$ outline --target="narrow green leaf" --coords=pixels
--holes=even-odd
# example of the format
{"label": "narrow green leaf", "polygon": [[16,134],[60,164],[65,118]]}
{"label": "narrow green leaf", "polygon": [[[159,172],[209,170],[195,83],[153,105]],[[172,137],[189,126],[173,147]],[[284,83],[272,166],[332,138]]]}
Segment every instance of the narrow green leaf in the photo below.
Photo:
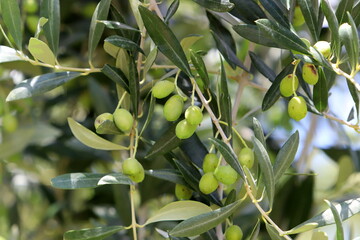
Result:
{"label": "narrow green leaf", "polygon": [[102,20],[98,20],[98,22],[103,24],[108,28],[110,29],[114,29],[118,30],[118,29],[134,31],[139,32],[139,29],[134,28],[126,24],[116,21]]}
{"label": "narrow green leaf", "polygon": [[146,75],[155,61],[158,53],[158,51],[157,47],[154,47],[150,52],[146,58],[143,70],[143,79],[145,79]]}
{"label": "narrow green leaf", "polygon": [[230,205],[230,204],[234,203],[237,199],[237,193],[235,189],[233,189],[228,195],[227,193],[225,204],[224,202],[224,206]]}
{"label": "narrow green leaf", "polygon": [[96,149],[105,150],[123,150],[127,149],[126,147],[119,145],[102,138],[96,134],[80,124],[71,118],[68,118],[68,123],[72,132],[77,139],[85,145],[92,148]]}
{"label": "narrow green leaf", "polygon": [[329,69],[330,70],[332,70],[332,68],[329,62],[318,50],[311,46],[309,47],[309,51],[311,55],[318,63],[320,65]]}
{"label": "narrow green leaf", "polygon": [[170,203],[165,206],[158,211],[157,211],[155,215],[149,218],[145,223],[145,225],[147,225],[151,223],[163,221],[174,221],[185,220],[198,215],[210,212],[213,210],[208,206],[200,202],[188,200],[189,201],[178,201]]}
{"label": "narrow green leaf", "polygon": [[299,132],[297,131],[293,134],[292,134],[282,147],[276,157],[273,169],[275,182],[276,183],[289,167],[294,160],[299,144]]}
{"label": "narrow green leaf", "polygon": [[128,92],[130,92],[129,87],[129,81],[123,72],[118,68],[105,64],[103,68],[101,70],[104,74],[105,75],[117,84],[118,84]]}
{"label": "narrow green leaf", "polygon": [[359,62],[359,40],[358,31],[354,21],[350,13],[348,11],[347,15],[348,14],[349,23],[351,27],[352,39],[352,48],[354,49],[353,58],[354,58],[353,62],[356,63],[354,67],[353,65],[353,72],[357,71],[357,69]]}
{"label": "narrow green leaf", "polygon": [[235,5],[228,0],[192,0],[203,7],[216,12],[227,12],[231,10],[234,6]]}
{"label": "narrow green leaf", "polygon": [[185,73],[189,76],[191,76],[191,71],[189,66],[184,52],[179,42],[176,38],[174,34],[171,30],[159,17],[143,6],[139,6],[139,11],[143,20],[145,27],[149,34],[151,38],[157,46],[160,51],[171,61]]}
{"label": "narrow green leaf", "polygon": [[180,139],[176,137],[175,132],[176,124],[173,124],[155,143],[150,149],[147,154],[145,158],[153,158],[153,157],[167,153],[180,145],[181,141]]}
{"label": "narrow green leaf", "polygon": [[191,35],[182,39],[180,42],[181,47],[182,47],[187,58],[189,58],[192,45],[194,44],[198,41],[204,37],[200,35]]}
{"label": "narrow green leaf", "polygon": [[[328,209],[319,214],[312,218],[304,222],[290,230],[285,232],[287,234],[295,234],[307,231],[316,228],[332,224],[336,223],[335,222],[334,216],[330,208],[328,208]],[[343,221],[360,212],[360,198],[353,198],[355,199],[351,199],[341,202],[342,203],[336,205],[335,207],[340,217],[341,221]]]}
{"label": "narrow green leaf", "polygon": [[109,227],[101,227],[93,228],[78,230],[73,230],[67,231],[64,235],[64,240],[101,240],[114,234],[125,229],[125,227],[121,226],[111,226]]}
{"label": "narrow green leaf", "polygon": [[145,56],[145,54],[138,44],[128,39],[117,35],[112,35],[114,36],[107,37],[104,41],[108,42],[118,47],[131,51],[136,52],[140,52],[144,54]]}
{"label": "narrow green leaf", "polygon": [[290,50],[294,50],[304,54],[309,54],[306,44],[294,33],[290,30],[276,22],[271,22],[270,20],[266,19],[260,19],[256,21],[256,23],[259,27],[261,31],[268,34],[272,37],[273,41],[275,41],[281,46],[285,48]]}
{"label": "narrow green leaf", "polygon": [[51,90],[81,75],[77,72],[57,72],[55,73],[50,73],[34,77],[23,81],[17,85],[9,94],[6,99],[6,101],[10,101],[17,100],[34,96]]}
{"label": "narrow green leaf", "polygon": [[108,120],[104,120],[96,129],[96,133],[99,134],[125,134],[119,130],[116,126],[113,121]]}
{"label": "narrow green leaf", "polygon": [[360,23],[360,2],[358,2],[352,10],[351,14],[353,19],[354,19],[355,25],[355,26],[359,27]]}
{"label": "narrow green leaf", "polygon": [[339,23],[341,24],[345,22],[346,22],[346,14],[347,12],[351,12],[352,9],[354,4],[354,0],[341,0],[339,3],[339,4],[336,11],[336,16],[338,20]]}
{"label": "narrow green leaf", "polygon": [[56,61],[54,53],[52,51],[46,43],[36,38],[30,38],[28,48],[29,52],[33,55],[34,58],[44,63],[54,66]]}
{"label": "narrow green leaf", "polygon": [[178,170],[172,169],[163,169],[159,170],[146,170],[145,173],[150,176],[167,181],[177,184],[186,185],[188,184],[184,181],[184,179],[182,175]]}
{"label": "narrow green leaf", "polygon": [[263,181],[265,186],[265,190],[269,201],[270,209],[272,208],[273,200],[274,200],[275,188],[275,179],[272,165],[268,154],[266,150],[262,144],[258,139],[254,138],[253,140],[254,146],[254,152],[259,164],[261,170],[261,174],[263,177]]}
{"label": "narrow green leaf", "polygon": [[290,63],[279,73],[266,93],[263,100],[262,105],[262,111],[266,111],[267,110],[279,99],[281,94],[279,89],[281,81],[285,76],[291,73],[293,69],[293,65]]}
{"label": "narrow green leaf", "polygon": [[274,71],[263,62],[262,58],[253,52],[249,51],[249,55],[251,59],[252,64],[258,71],[272,82],[273,82],[276,77],[276,75]]}
{"label": "narrow green leaf", "polygon": [[139,8],[141,6],[142,2],[138,0],[129,0],[130,5],[133,15],[135,18],[137,24],[140,30],[143,31],[144,27],[144,23],[142,17],[140,13]]}
{"label": "narrow green leaf", "polygon": [[209,84],[210,82],[206,67],[204,62],[201,56],[195,52],[191,50],[190,49],[190,53],[191,61],[200,77],[203,83],[205,88],[209,88]]}
{"label": "narrow green leaf", "polygon": [[60,29],[60,9],[59,0],[42,0],[40,6],[40,15],[48,20],[47,24],[43,27],[44,33],[45,35],[50,48],[55,55],[56,56],[58,52],[59,41]]}
{"label": "narrow green leaf", "polygon": [[195,164],[197,167],[202,168],[203,160],[205,156],[208,152],[207,148],[202,141],[197,135],[198,134],[193,134],[190,138],[186,139],[183,140],[180,145],[180,148],[193,164]]}
{"label": "narrow green leaf", "polygon": [[182,237],[195,236],[205,232],[215,227],[224,221],[231,215],[236,211],[242,202],[239,200],[226,206],[213,211],[196,216],[188,219],[175,226],[169,233],[171,236],[178,237]]}
{"label": "narrow green leaf", "polygon": [[0,45],[0,63],[10,62],[17,61],[23,61],[23,60],[19,55],[15,49],[5,46]]}
{"label": "narrow green leaf", "polygon": [[94,52],[100,40],[105,26],[97,21],[100,20],[106,20],[107,18],[110,6],[111,0],[101,0],[98,4],[93,14],[90,25],[88,48],[89,62],[91,62],[93,55]]}
{"label": "narrow green leaf", "polygon": [[70,189],[91,188],[95,188],[101,185],[112,184],[122,184],[129,185],[133,182],[126,176],[120,173],[103,174],[97,173],[70,173],[68,174],[64,174],[51,179],[51,183],[53,187],[60,189]]}
{"label": "narrow green leaf", "polygon": [[224,158],[227,163],[235,170],[236,170],[239,175],[244,179],[245,179],[245,176],[242,168],[235,154],[230,147],[220,140],[215,138],[210,138],[209,140],[212,142],[219,151]]}
{"label": "narrow green leaf", "polygon": [[257,196],[258,191],[258,187],[257,186],[256,181],[251,172],[246,166],[243,166],[244,172],[245,175],[250,186],[252,192],[254,196]]}
{"label": "narrow green leaf", "polygon": [[[359,56],[358,43],[359,40],[357,36],[357,31],[356,33],[356,37],[354,40],[353,35],[354,37],[351,25],[347,23],[344,23],[340,25],[339,29],[339,33],[341,41],[345,46],[347,54],[349,58],[349,62],[353,72],[357,67],[358,60]],[[355,42],[356,40],[357,44]],[[357,49],[354,48],[357,47]]]}
{"label": "narrow green leaf", "polygon": [[328,106],[328,98],[329,94],[328,93],[328,89],[326,77],[322,68],[323,67],[319,67],[318,69],[319,79],[317,83],[315,85],[313,89],[313,98],[314,104],[316,108],[319,112],[322,112],[326,110]]}
{"label": "narrow green leaf", "polygon": [[18,1],[16,0],[2,0],[0,1],[1,5],[1,8],[2,18],[9,32],[13,38],[18,49],[22,51],[22,28],[23,24],[21,20],[21,16]]}
{"label": "narrow green leaf", "polygon": [[340,54],[341,48],[340,43],[339,28],[339,24],[335,14],[328,0],[321,0],[321,7],[322,11],[324,14],[328,23],[331,34],[331,45],[332,51],[338,59],[340,58]]}
{"label": "narrow green leaf", "polygon": [[276,2],[273,0],[260,0],[261,3],[265,10],[280,24],[289,29],[290,27],[290,25],[287,17],[287,13],[282,10],[277,4],[282,4],[282,3],[278,1]]}
{"label": "narrow green leaf", "polygon": [[310,31],[311,35],[315,42],[317,42],[319,38],[318,37],[318,26],[319,26],[317,18],[315,11],[315,9],[313,5],[312,0],[301,0],[303,1],[298,1],[298,3],[301,9],[301,11],[304,17],[306,25],[307,25]]}
{"label": "narrow green leaf", "polygon": [[360,114],[359,110],[360,108],[360,101],[359,94],[355,87],[353,83],[348,80],[347,81],[347,85],[350,93],[354,102],[356,110],[358,115]]}
{"label": "narrow green leaf", "polygon": [[236,53],[237,52],[236,48],[236,44],[229,30],[223,26],[223,24],[214,16],[211,13],[207,12],[207,17],[209,21],[211,31],[216,43],[217,48],[225,59],[234,70],[237,66],[247,71],[248,71],[241,61],[237,58]]}
{"label": "narrow green leaf", "polygon": [[234,7],[230,12],[230,13],[241,20],[245,23],[248,24],[255,24],[256,19],[267,18],[266,14],[264,13],[262,9],[257,3],[253,1],[233,0],[232,1],[233,5],[234,3]]}
{"label": "narrow green leaf", "polygon": [[136,118],[138,117],[138,107],[140,100],[140,88],[139,77],[137,68],[134,57],[133,57],[129,59],[129,68],[128,66],[129,72],[129,82],[130,98],[133,112]]}
{"label": "narrow green leaf", "polygon": [[225,69],[222,60],[221,62],[221,76],[219,90],[218,97],[219,95],[219,104],[220,110],[221,120],[227,123],[227,124],[224,128],[226,136],[230,136],[232,133],[232,125],[231,106],[232,108],[231,100],[228,89],[227,80]]}
{"label": "narrow green leaf", "polygon": [[271,239],[272,240],[285,240],[286,238],[279,235],[279,234],[275,228],[271,225],[269,223],[265,222],[266,226],[266,229]]}
{"label": "narrow green leaf", "polygon": [[326,203],[330,208],[334,218],[336,226],[336,240],[344,240],[344,230],[343,228],[341,219],[339,214],[336,208],[330,201],[326,200],[325,201]]}
{"label": "narrow green leaf", "polygon": [[273,39],[270,35],[260,30],[258,26],[249,24],[242,24],[238,25],[234,25],[233,27],[234,31],[244,38],[252,42],[269,47],[273,47],[280,48],[279,44],[275,41]]}
{"label": "narrow green leaf", "polygon": [[260,140],[260,141],[265,148],[266,146],[266,142],[264,134],[263,129],[260,122],[254,117],[253,118],[253,122],[254,134],[257,139]]}
{"label": "narrow green leaf", "polygon": [[168,23],[171,18],[176,12],[177,11],[180,4],[180,0],[174,0],[169,7],[166,14],[164,18],[164,22],[167,23]]}

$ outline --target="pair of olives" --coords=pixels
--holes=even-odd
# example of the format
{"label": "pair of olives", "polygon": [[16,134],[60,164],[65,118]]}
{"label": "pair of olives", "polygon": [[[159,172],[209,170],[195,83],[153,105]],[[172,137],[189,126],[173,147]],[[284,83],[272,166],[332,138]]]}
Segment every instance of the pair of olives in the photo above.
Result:
{"label": "pair of olives", "polygon": [[[182,120],[177,124],[175,132],[177,137],[181,139],[186,139],[192,136],[196,129],[203,119],[203,115],[201,109],[197,106],[191,106],[186,109],[185,114],[185,119]],[[182,97],[178,95],[174,95],[169,98],[166,102],[164,106],[163,112],[164,116],[167,121],[174,121],[178,120],[182,113],[184,105],[184,101]],[[152,89],[152,95],[156,98],[160,99],[164,98],[168,96],[173,92],[175,88],[175,84],[171,81],[167,80],[163,80],[156,83]]]}
{"label": "pair of olives", "polygon": [[133,117],[129,111],[125,109],[121,108],[120,109],[116,109],[114,113],[113,114],[109,113],[104,113],[98,116],[95,120],[95,129],[98,129],[100,125],[106,121],[110,121],[114,123],[117,128],[121,131],[125,133],[128,133],[132,129],[134,121]]}

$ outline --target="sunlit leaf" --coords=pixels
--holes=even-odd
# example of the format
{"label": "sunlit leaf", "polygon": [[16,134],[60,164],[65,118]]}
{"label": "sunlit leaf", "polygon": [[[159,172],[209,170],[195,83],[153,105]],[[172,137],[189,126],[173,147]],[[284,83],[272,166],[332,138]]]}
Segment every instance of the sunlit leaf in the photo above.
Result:
{"label": "sunlit leaf", "polygon": [[326,200],[325,201],[326,203],[330,208],[334,218],[336,226],[336,240],[344,240],[344,230],[343,228],[341,219],[339,214],[336,208],[330,201]]}
{"label": "sunlit leaf", "polygon": [[[304,222],[290,230],[285,232],[287,234],[294,234],[303,232],[307,231],[320,227],[332,224],[336,223],[335,222],[334,216],[330,208],[328,208],[328,209],[319,214],[312,218]],[[344,201],[339,204],[335,205],[336,210],[338,213],[340,217],[341,221],[343,221],[360,212],[360,198],[353,198],[355,199],[351,199]]]}
{"label": "sunlit leaf", "polygon": [[205,232],[215,227],[224,221],[232,214],[236,211],[242,202],[239,200],[226,206],[213,211],[196,216],[186,220],[177,225],[171,230],[169,234],[175,237],[180,237],[195,236]]}
{"label": "sunlit leaf", "polygon": [[263,129],[260,122],[259,121],[259,120],[254,117],[253,119],[253,123],[254,133],[255,137],[262,143],[265,148],[266,146],[266,142],[264,134]]}
{"label": "sunlit leaf", "polygon": [[1,7],[2,18],[9,32],[13,38],[18,49],[22,51],[22,38],[23,40],[22,33],[22,28],[23,24],[21,20],[19,5],[17,0],[2,0],[0,1]]}
{"label": "sunlit leaf", "polygon": [[121,173],[112,173],[108,174],[94,173],[70,173],[68,174],[64,174],[56,177],[51,180],[51,183],[53,187],[61,189],[72,189],[91,188],[95,188],[102,185],[111,184],[122,184],[129,185],[133,182],[126,176]]}
{"label": "sunlit leaf", "polygon": [[48,20],[47,24],[43,26],[44,33],[46,37],[49,46],[55,56],[57,55],[59,42],[60,28],[60,7],[59,0],[42,0],[40,6],[40,15]]}
{"label": "sunlit leaf", "polygon": [[195,68],[201,79],[204,84],[204,87],[207,88],[209,87],[209,82],[210,82],[206,67],[204,62],[201,56],[194,51],[190,50],[190,53],[191,61]]}
{"label": "sunlit leaf", "polygon": [[88,48],[89,61],[91,62],[95,49],[97,46],[101,38],[104,28],[104,24],[98,22],[98,20],[106,20],[107,18],[110,6],[111,0],[101,0],[98,4],[93,14],[90,25]]}
{"label": "sunlit leaf", "polygon": [[29,52],[33,55],[34,58],[44,63],[54,66],[55,64],[55,55],[46,43],[36,38],[30,38],[28,48]]}
{"label": "sunlit leaf", "polygon": [[[347,54],[349,58],[349,62],[353,72],[357,67],[357,65],[359,56],[358,43],[359,39],[358,41],[357,31],[354,39],[353,31],[351,25],[347,23],[344,23],[340,25],[339,29],[339,33],[341,41],[344,45],[346,49]],[[356,40],[357,44],[355,42]]]}
{"label": "sunlit leaf", "polygon": [[289,138],[281,148],[276,157],[273,169],[275,182],[277,182],[280,178],[290,166],[291,164],[294,160],[299,144],[299,133],[297,130],[296,132],[289,137]]}
{"label": "sunlit leaf", "polygon": [[143,70],[143,79],[145,79],[146,75],[155,61],[158,53],[158,51],[157,47],[154,47],[150,52],[146,58]]}
{"label": "sunlit leaf", "polygon": [[189,76],[191,76],[191,72],[184,52],[179,42],[171,30],[159,17],[143,6],[139,6],[139,11],[143,20],[146,29],[151,38],[157,46],[160,51],[171,61],[185,73]]}
{"label": "sunlit leaf", "polygon": [[96,134],[80,124],[71,118],[68,118],[68,122],[71,130],[75,137],[86,146],[96,149],[105,150],[122,150],[126,149],[126,147],[119,145],[102,138]]}
{"label": "sunlit leaf", "polygon": [[67,231],[64,235],[64,240],[101,240],[118,232],[125,229],[125,227],[121,226],[111,226],[109,227],[101,227],[93,228],[78,230],[73,230]]}
{"label": "sunlit leaf", "polygon": [[198,41],[204,37],[200,35],[190,35],[190,36],[183,38],[180,42],[181,47],[182,47],[187,58],[189,58],[189,56],[191,49],[192,45],[196,43]]}
{"label": "sunlit leaf", "polygon": [[1,44],[0,49],[0,63],[8,62],[19,61],[23,61],[23,60],[19,55],[15,49],[6,46],[2,46]]}
{"label": "sunlit leaf", "polygon": [[81,75],[77,72],[57,72],[55,73],[50,73],[34,77],[23,81],[17,85],[7,96],[6,101],[11,101],[31,97],[51,90]]}
{"label": "sunlit leaf", "polygon": [[331,33],[331,47],[336,57],[339,58],[340,56],[340,49],[341,51],[340,45],[339,26],[339,24],[335,14],[328,0],[321,0],[321,8],[328,22],[330,31]]}
{"label": "sunlit leaf", "polygon": [[271,209],[273,203],[275,191],[275,179],[272,165],[268,154],[266,150],[262,144],[258,139],[254,138],[253,140],[254,146],[254,152],[259,164],[263,178],[263,181],[265,186],[265,190],[267,194],[269,202],[269,203]]}
{"label": "sunlit leaf", "polygon": [[209,212],[213,211],[210,207],[200,202],[188,200],[189,201],[178,201],[170,203],[165,206],[158,211],[157,211],[155,215],[149,218],[145,223],[145,225],[156,222],[165,221],[174,221],[185,220],[195,216]]}

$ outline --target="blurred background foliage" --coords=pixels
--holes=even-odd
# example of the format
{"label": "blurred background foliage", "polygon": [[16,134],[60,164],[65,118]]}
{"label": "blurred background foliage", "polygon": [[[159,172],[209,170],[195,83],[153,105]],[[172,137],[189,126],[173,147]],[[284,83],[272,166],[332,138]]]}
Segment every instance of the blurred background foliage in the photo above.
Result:
{"label": "blurred background foliage", "polygon": [[[119,159],[124,159],[123,153],[94,150],[83,145],[74,138],[66,121],[67,117],[72,117],[93,131],[93,122],[96,116],[104,112],[111,112],[116,108],[117,98],[114,83],[101,74],[94,74],[71,81],[64,86],[37,97],[6,103],[5,98],[15,84],[30,77],[46,73],[49,69],[33,66],[24,61],[0,64],[0,115],[10,114],[16,118],[17,124],[14,131],[5,131],[2,118],[0,137],[0,239],[15,240],[47,239],[52,240],[62,239],[64,231],[102,225],[129,225],[130,221],[128,190],[126,186],[118,185],[72,191],[54,189],[50,184],[50,179],[61,174],[75,172],[111,172],[119,169]],[[296,127],[300,132],[301,145],[295,163],[297,171],[306,172],[311,169],[315,175],[298,177],[288,175],[282,179],[276,197],[272,218],[284,229],[289,229],[324,209],[324,198],[337,201],[360,195],[359,135],[350,129],[311,114],[299,123],[290,120],[287,114],[285,101],[278,101],[269,111],[262,113],[260,107],[264,91],[247,86],[242,96],[236,127],[246,140],[251,141],[252,132],[251,128],[253,115],[261,120],[266,134],[269,150],[274,156]],[[87,40],[90,19],[98,1],[82,0],[61,0],[61,23],[59,61],[68,66],[87,67]],[[182,0],[178,11],[171,21],[171,27],[179,39],[195,34],[204,36],[195,44],[195,49],[204,51],[208,71],[219,71],[219,53],[215,49],[204,10],[190,0]],[[163,205],[174,200],[174,184],[147,177],[146,181],[139,186],[138,202],[140,223]],[[34,36],[38,19],[39,0],[20,0],[23,18],[26,23],[24,27],[24,40]],[[331,91],[330,108],[337,116],[347,116],[352,108],[345,97],[346,87],[340,81]],[[277,72],[281,69],[281,62],[289,56],[285,51],[257,46],[254,50],[263,60]],[[236,214],[234,223],[240,224],[246,235],[257,222],[258,212],[251,204],[247,204]],[[162,117],[161,107],[156,107],[152,123],[144,135],[150,139],[158,139],[168,124]],[[149,148],[144,145],[139,147],[139,155],[146,169],[163,169],[167,162],[162,157],[143,159]],[[120,10],[129,25],[135,25],[128,1],[113,1],[114,5]],[[114,60],[103,51],[101,43],[95,54],[94,65],[99,67]],[[360,236],[359,227],[359,216],[354,216],[348,224],[348,237]],[[210,118],[206,118],[198,131],[199,138],[206,139],[212,135]],[[249,42],[234,34],[238,47],[238,57],[244,61]],[[150,229],[141,229],[139,239],[164,239]],[[253,81],[266,88],[271,84],[252,68]],[[166,73],[162,70],[150,70],[149,78],[158,79]],[[129,239],[120,233],[107,239]],[[170,228],[172,223],[158,223],[161,229]],[[236,89],[237,82],[230,79],[229,84],[232,91]],[[165,0],[161,7],[165,11],[171,2]],[[299,26],[299,35],[306,37],[307,32]],[[230,77],[236,73],[227,65],[227,73]],[[335,230],[330,227],[326,229],[331,237]],[[111,35],[111,30],[106,30],[103,37]],[[212,80],[217,81],[218,75],[212,75]],[[325,30],[322,38],[328,38]],[[261,239],[269,239],[265,233]],[[0,36],[1,45],[6,44]],[[303,235],[301,239],[310,239]]]}

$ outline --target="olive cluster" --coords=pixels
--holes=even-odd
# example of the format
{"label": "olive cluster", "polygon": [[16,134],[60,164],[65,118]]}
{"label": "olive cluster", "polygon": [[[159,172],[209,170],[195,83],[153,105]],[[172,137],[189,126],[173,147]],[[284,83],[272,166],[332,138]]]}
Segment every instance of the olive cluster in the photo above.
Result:
{"label": "olive cluster", "polygon": [[[192,136],[196,130],[197,126],[202,122],[203,118],[202,110],[198,106],[192,105],[187,108],[185,112],[185,119],[178,122],[175,130],[176,136],[180,139],[186,139]],[[163,109],[163,115],[167,121],[177,121],[180,117],[183,111],[184,104],[184,100],[181,96],[176,94],[170,97],[166,102]],[[156,83],[152,89],[152,95],[156,98],[161,99],[169,96],[173,92],[175,88],[175,84],[171,81],[167,80],[163,80]]]}
{"label": "olive cluster", "polygon": [[[289,116],[297,121],[299,121],[304,118],[307,114],[307,107],[305,99],[301,96],[297,96],[296,91],[298,89],[299,83],[298,77],[293,73],[286,75],[281,81],[280,84],[280,93],[285,97],[289,97],[294,96],[290,100],[288,106],[288,112]],[[318,82],[319,78],[317,67],[312,63],[305,62],[302,67],[302,77],[305,82],[311,85],[315,85]],[[319,41],[312,46],[327,59],[331,55],[331,51],[330,43],[324,41]],[[311,43],[306,39],[302,39],[305,44],[309,47]]]}

